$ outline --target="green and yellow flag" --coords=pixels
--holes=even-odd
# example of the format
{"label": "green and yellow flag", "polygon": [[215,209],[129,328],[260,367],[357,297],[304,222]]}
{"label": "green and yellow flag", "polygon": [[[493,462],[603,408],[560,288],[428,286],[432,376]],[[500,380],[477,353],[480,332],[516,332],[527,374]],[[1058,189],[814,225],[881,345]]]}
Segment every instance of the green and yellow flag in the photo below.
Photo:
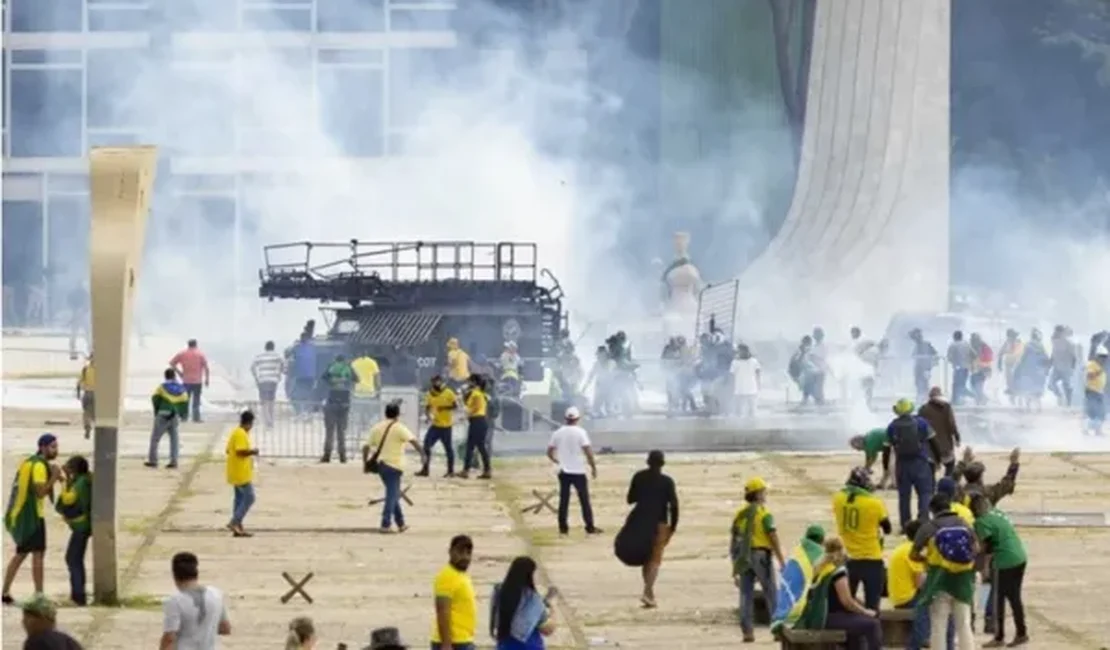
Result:
{"label": "green and yellow flag", "polygon": [[40,482],[45,482],[48,471],[46,462],[41,455],[36,454],[29,457],[21,463],[14,477],[5,519],[5,526],[17,546],[26,543],[37,530],[43,514],[41,500],[34,494],[34,484],[37,473]]}

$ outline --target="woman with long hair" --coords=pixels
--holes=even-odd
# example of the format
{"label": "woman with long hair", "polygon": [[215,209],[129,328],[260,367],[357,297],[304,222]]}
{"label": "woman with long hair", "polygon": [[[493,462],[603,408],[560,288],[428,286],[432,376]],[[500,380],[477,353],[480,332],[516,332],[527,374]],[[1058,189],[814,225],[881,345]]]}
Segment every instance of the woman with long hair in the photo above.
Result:
{"label": "woman with long hair", "polygon": [[545,646],[543,637],[551,634],[556,629],[550,618],[548,599],[540,596],[536,590],[534,582],[536,563],[530,557],[522,556],[513,560],[502,583],[495,585],[491,605],[491,634],[497,642],[496,650],[543,650]]}
{"label": "woman with long hair", "polygon": [[288,632],[285,644],[285,650],[312,650],[316,644],[316,631],[312,619],[308,617],[297,617],[290,622],[288,628]]}
{"label": "woman with long hair", "polygon": [[805,627],[820,629],[843,630],[847,636],[847,645],[850,650],[882,650],[882,634],[877,612],[866,608],[852,596],[846,567],[847,557],[842,540],[834,536],[826,538],[824,545],[824,554],[814,568],[814,582],[803,618],[806,622]]}

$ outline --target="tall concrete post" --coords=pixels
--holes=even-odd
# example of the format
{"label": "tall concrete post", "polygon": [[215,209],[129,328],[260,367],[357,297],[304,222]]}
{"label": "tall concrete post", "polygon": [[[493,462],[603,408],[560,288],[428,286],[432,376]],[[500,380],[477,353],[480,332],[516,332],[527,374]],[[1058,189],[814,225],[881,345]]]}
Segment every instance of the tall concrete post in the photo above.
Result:
{"label": "tall concrete post", "polygon": [[133,306],[156,167],[157,149],[151,146],[93,148],[89,153],[91,213],[90,251],[90,282],[93,344],[97,376],[92,517],[93,521],[93,584],[95,601],[102,604],[116,604],[119,599],[116,538],[116,496],[118,444],[126,377]]}

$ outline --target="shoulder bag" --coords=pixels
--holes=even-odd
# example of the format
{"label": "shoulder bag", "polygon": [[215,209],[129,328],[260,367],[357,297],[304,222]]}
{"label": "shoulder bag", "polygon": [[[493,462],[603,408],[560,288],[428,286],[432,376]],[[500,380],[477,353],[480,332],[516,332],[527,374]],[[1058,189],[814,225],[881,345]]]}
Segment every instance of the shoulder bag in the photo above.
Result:
{"label": "shoulder bag", "polygon": [[381,441],[372,455],[364,462],[364,473],[378,473],[380,468],[379,457],[385,443],[392,427],[397,422],[395,421],[389,424],[383,434],[383,436]]}

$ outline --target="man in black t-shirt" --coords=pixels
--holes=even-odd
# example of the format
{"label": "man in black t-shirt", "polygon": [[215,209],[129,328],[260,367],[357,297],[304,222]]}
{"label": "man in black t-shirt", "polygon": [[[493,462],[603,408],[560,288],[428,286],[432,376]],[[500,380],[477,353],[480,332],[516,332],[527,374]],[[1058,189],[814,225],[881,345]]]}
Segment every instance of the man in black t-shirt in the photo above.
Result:
{"label": "man in black t-shirt", "polygon": [[651,555],[642,568],[644,587],[641,602],[646,609],[656,607],[654,588],[662,561],[663,551],[676,530],[679,516],[679,507],[675,483],[672,478],[662,473],[665,460],[663,451],[654,450],[649,453],[647,460],[647,468],[636,473],[631,481],[627,498],[628,503],[653,514],[657,523]]}

